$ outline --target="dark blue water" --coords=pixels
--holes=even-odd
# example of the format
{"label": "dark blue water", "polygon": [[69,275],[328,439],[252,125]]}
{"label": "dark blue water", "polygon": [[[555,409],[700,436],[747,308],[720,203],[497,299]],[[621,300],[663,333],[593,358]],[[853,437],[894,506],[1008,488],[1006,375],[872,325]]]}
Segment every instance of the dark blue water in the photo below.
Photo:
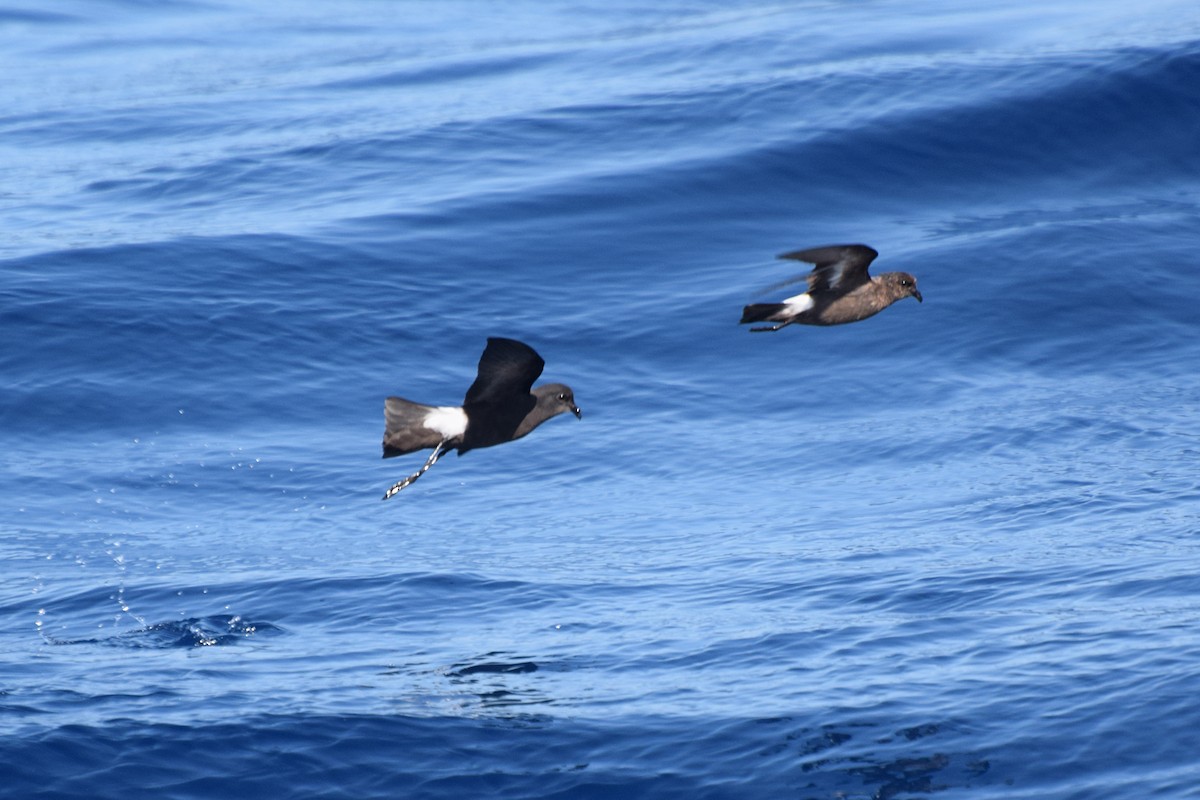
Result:
{"label": "dark blue water", "polygon": [[[85,798],[363,797],[988,798],[1199,797],[1200,698],[1200,11],[1193,2],[911,3],[337,3],[243,4],[68,1],[0,7],[0,376],[0,520],[0,796]],[[585,417],[553,419],[521,442],[441,460],[420,482],[383,504],[382,490],[420,465],[423,456],[379,460],[384,396],[459,403],[489,334],[522,338],[546,358],[544,379],[570,383]],[[798,268],[773,256],[800,247],[860,240],[882,252],[876,268],[914,272],[925,295],[853,326],[752,335],[736,324],[742,305]]]}

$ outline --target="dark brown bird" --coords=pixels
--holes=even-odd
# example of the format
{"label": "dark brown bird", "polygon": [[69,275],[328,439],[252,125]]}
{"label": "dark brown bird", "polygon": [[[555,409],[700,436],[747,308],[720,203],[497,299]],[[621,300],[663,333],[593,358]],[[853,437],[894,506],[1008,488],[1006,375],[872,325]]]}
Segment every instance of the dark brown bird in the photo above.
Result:
{"label": "dark brown bird", "polygon": [[[781,254],[778,258],[796,260],[814,264],[814,268],[805,278],[809,287],[805,293],[786,298],[783,302],[751,304],[744,307],[741,323],[768,321],[776,325],[751,328],[751,332],[774,331],[791,324],[834,325],[854,322],[871,317],[904,297],[911,296],[923,303],[915,277],[905,272],[888,272],[872,278],[868,273],[868,267],[879,254],[873,248],[860,244],[826,246]],[[789,280],[772,288],[778,288],[796,281]]]}
{"label": "dark brown bird", "polygon": [[515,340],[491,336],[478,364],[477,378],[467,392],[462,406],[432,406],[416,403],[397,397],[388,397],[385,402],[385,433],[383,439],[383,459],[430,448],[435,450],[420,470],[392,486],[383,496],[386,500],[416,480],[435,463],[443,452],[456,448],[460,456],[472,449],[492,446],[521,438],[548,419],[568,411],[581,419],[581,410],[575,405],[572,389],[561,383],[546,384],[531,390],[532,385],[542,372],[545,362],[530,346]]}

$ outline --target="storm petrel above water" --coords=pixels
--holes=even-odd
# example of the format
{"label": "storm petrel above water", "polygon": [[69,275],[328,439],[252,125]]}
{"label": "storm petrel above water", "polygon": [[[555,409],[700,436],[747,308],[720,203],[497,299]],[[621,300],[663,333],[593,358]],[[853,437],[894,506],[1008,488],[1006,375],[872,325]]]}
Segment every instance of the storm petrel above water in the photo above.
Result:
{"label": "storm petrel above water", "polygon": [[415,403],[398,397],[387,397],[385,404],[385,433],[383,439],[383,459],[433,447],[433,452],[419,471],[393,485],[384,495],[385,500],[410,485],[434,465],[443,452],[456,448],[460,456],[472,449],[493,446],[521,438],[550,418],[569,411],[581,419],[581,411],[575,404],[572,389],[561,383],[546,384],[531,390],[533,383],[543,371],[544,361],[532,348],[521,342],[506,338],[490,337],[479,362],[476,379],[467,392],[462,406],[433,406]]}
{"label": "storm petrel above water", "polygon": [[[784,299],[781,303],[750,304],[744,307],[741,323],[767,321],[776,325],[751,328],[751,332],[774,331],[791,324],[834,325],[855,322],[872,316],[904,297],[911,296],[923,302],[914,276],[904,272],[891,272],[872,277],[868,273],[868,267],[879,254],[873,248],[860,244],[826,246],[781,254],[778,258],[796,260],[814,264],[813,270],[803,278],[808,284],[807,292]],[[777,288],[798,281],[794,278],[772,288]]]}

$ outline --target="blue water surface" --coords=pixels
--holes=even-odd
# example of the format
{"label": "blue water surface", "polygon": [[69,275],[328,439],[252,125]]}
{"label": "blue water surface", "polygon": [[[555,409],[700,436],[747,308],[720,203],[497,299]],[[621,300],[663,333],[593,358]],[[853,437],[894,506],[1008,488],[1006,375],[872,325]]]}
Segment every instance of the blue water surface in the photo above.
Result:
{"label": "blue water surface", "polygon": [[[0,376],[0,445],[0,796],[75,798],[918,798],[1200,798],[1200,338],[1200,7],[1189,1],[667,3],[305,1],[271,4],[65,0],[0,6]],[[556,418],[517,443],[444,458],[419,482],[385,503],[378,498],[424,458],[379,459],[385,395],[444,405],[460,403],[488,335],[521,338],[546,358],[545,380],[570,383],[585,416]],[[804,267],[775,254],[835,242],[867,242],[882,253],[874,269],[912,271],[925,295],[851,326],[751,334],[737,323],[742,305]]]}

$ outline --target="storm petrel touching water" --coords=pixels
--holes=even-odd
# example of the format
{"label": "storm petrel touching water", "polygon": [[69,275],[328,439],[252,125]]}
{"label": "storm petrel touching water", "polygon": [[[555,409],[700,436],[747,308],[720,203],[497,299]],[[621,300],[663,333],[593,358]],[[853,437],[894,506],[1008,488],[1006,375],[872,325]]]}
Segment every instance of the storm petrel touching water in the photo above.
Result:
{"label": "storm petrel touching water", "polygon": [[[914,277],[906,272],[888,272],[872,278],[868,273],[868,267],[878,254],[873,248],[860,244],[826,246],[781,254],[778,258],[796,260],[814,264],[813,270],[804,278],[808,285],[807,291],[776,303],[751,304],[744,307],[741,323],[768,321],[776,325],[751,328],[751,332],[774,331],[791,324],[834,325],[854,322],[871,317],[904,297],[911,296],[923,302]],[[778,285],[789,285],[793,280]]]}
{"label": "storm petrel touching water", "polygon": [[581,411],[575,404],[572,389],[561,383],[546,384],[531,390],[532,385],[542,372],[545,362],[532,348],[521,342],[506,338],[490,337],[479,362],[476,379],[467,392],[462,406],[432,406],[415,403],[398,397],[387,397],[385,404],[385,433],[383,439],[383,457],[388,458],[430,448],[434,451],[420,470],[389,488],[382,499],[389,498],[415,481],[431,467],[446,450],[457,449],[460,456],[472,449],[493,446],[521,438],[550,418],[569,411],[581,419]]}

